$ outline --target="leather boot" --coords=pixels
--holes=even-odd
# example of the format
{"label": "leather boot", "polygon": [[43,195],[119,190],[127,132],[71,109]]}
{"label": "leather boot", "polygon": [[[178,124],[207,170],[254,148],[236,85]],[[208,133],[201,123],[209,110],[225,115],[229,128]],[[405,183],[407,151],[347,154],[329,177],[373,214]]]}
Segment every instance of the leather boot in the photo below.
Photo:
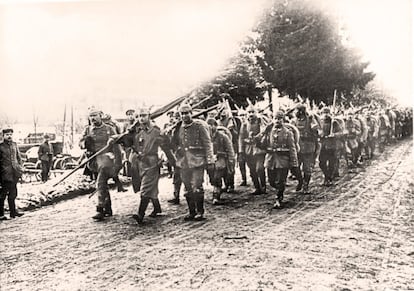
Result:
{"label": "leather boot", "polygon": [[141,197],[140,206],[139,204],[138,214],[134,214],[133,217],[138,223],[138,224],[142,224],[143,223],[143,219],[145,215],[145,212],[147,208],[150,201],[150,198],[146,197]]}
{"label": "leather boot", "polygon": [[3,217],[4,215],[4,202],[5,202],[3,198],[0,198],[0,217]]}
{"label": "leather boot", "polygon": [[99,221],[105,220],[104,219],[105,216],[103,207],[99,207],[99,205],[96,209],[97,212],[92,218]]}
{"label": "leather boot", "polygon": [[195,220],[199,221],[204,220],[204,192],[200,190],[198,194],[197,192],[196,201],[197,214],[194,219]]}
{"label": "leather boot", "polygon": [[189,215],[187,215],[184,219],[185,221],[189,221],[194,220],[194,219],[196,215],[196,205],[194,199],[189,195],[193,195],[191,194],[187,194],[186,199],[189,211]]}
{"label": "leather boot", "polygon": [[8,199],[9,208],[10,214],[10,218],[20,217],[24,215],[23,213],[20,213],[16,210],[15,199]]}
{"label": "leather boot", "polygon": [[213,205],[215,205],[219,203],[220,199],[221,191],[220,187],[215,186],[213,192]]}
{"label": "leather boot", "polygon": [[152,202],[154,207],[153,212],[148,216],[152,217],[156,217],[157,215],[158,214],[162,212],[160,204],[159,199],[152,199]]}
{"label": "leather boot", "polygon": [[258,195],[262,194],[260,186],[259,180],[257,177],[252,179],[253,180],[254,188],[255,186],[255,191],[252,193],[250,194],[254,195]]}
{"label": "leather boot", "polygon": [[104,207],[104,213],[105,217],[109,217],[113,215],[111,204],[111,200],[109,196],[108,199],[108,200]]}
{"label": "leather boot", "polygon": [[167,202],[177,205],[181,202],[180,201],[179,197],[181,185],[174,184],[174,198],[167,201]]}
{"label": "leather boot", "polygon": [[304,177],[303,192],[304,194],[308,194],[310,193],[309,188],[309,184],[311,177],[311,175],[307,174],[305,174]]}

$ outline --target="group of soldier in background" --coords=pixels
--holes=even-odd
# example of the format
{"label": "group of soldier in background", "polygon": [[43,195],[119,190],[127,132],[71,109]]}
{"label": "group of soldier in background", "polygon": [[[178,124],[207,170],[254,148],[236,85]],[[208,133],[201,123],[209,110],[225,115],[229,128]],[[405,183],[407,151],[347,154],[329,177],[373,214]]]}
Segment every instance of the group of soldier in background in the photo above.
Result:
{"label": "group of soldier in background", "polygon": [[[251,103],[244,109],[231,110],[228,105],[199,115],[187,102],[179,106],[178,110],[168,112],[169,120],[162,129],[153,122],[149,108],[130,109],[126,113],[129,121],[122,128],[110,121],[110,117],[95,109],[91,110],[89,116],[90,123],[85,129],[81,143],[89,155],[99,152],[97,156],[89,162],[87,168],[96,178],[98,199],[97,212],[93,219],[100,220],[112,215],[111,199],[109,193],[108,180],[112,178],[116,180],[120,170],[126,166],[128,175],[132,177],[133,192],[140,191],[141,197],[138,212],[132,217],[141,225],[149,202],[153,204],[153,211],[150,216],[155,217],[161,213],[161,206],[158,197],[158,184],[162,162],[159,149],[163,151],[168,162],[170,175],[173,179],[174,195],[168,202],[180,205],[180,191],[183,184],[189,214],[183,219],[190,221],[204,219],[204,184],[205,170],[213,189],[213,205],[222,203],[221,194],[235,192],[235,172],[237,163],[241,178],[240,188],[248,185],[246,168],[248,168],[254,188],[253,195],[260,195],[268,192],[267,184],[276,191],[274,208],[282,208],[287,177],[290,171],[298,182],[296,191],[305,194],[311,193],[310,183],[315,164],[319,165],[324,177],[324,186],[332,186],[339,176],[340,160],[345,159],[349,170],[363,165],[363,161],[373,159],[377,148],[381,153],[386,145],[404,137],[412,135],[412,108],[404,109],[384,109],[368,106],[348,109],[342,113],[331,107],[316,108],[304,103],[297,104],[294,108],[277,110],[274,114],[268,110],[259,110]],[[122,183],[118,190],[123,191]]]}

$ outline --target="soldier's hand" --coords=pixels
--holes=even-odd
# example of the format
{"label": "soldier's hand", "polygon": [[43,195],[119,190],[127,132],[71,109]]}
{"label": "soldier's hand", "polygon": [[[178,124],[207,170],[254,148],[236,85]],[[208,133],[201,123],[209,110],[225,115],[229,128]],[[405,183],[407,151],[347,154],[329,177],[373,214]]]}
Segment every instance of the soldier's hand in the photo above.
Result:
{"label": "soldier's hand", "polygon": [[335,134],[332,133],[327,136],[330,138],[335,137]]}
{"label": "soldier's hand", "polygon": [[215,164],[213,163],[209,164],[207,166],[207,172],[210,176],[213,175],[215,168]]}

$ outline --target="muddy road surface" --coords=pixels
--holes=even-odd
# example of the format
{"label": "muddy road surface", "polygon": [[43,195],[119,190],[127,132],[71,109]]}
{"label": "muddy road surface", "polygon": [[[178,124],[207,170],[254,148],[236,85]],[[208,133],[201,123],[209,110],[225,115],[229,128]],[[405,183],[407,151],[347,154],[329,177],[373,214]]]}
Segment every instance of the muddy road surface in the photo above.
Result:
{"label": "muddy road surface", "polygon": [[[126,193],[112,192],[114,216],[103,222],[94,222],[90,217],[94,214],[96,197],[89,199],[87,195],[30,212],[18,219],[0,222],[0,290],[189,290],[193,289],[212,290],[414,290],[414,194],[412,140],[405,140],[389,147],[363,168],[351,173],[343,173],[335,186],[328,188],[320,186],[322,182],[319,172],[312,182],[313,195],[303,195],[294,192],[296,182],[291,180],[285,196],[285,208],[278,210],[272,209],[275,194],[272,190],[261,196],[251,196],[252,187],[239,187],[236,194],[224,194],[224,205],[212,206],[211,188],[207,190],[206,222],[183,222],[187,209],[183,200],[179,206],[170,205],[165,201],[172,197],[172,180],[163,178],[160,183],[160,197],[164,215],[157,218],[146,217],[146,225],[138,226],[131,216],[137,209],[139,198],[129,187]],[[150,205],[147,214],[152,210]]]}

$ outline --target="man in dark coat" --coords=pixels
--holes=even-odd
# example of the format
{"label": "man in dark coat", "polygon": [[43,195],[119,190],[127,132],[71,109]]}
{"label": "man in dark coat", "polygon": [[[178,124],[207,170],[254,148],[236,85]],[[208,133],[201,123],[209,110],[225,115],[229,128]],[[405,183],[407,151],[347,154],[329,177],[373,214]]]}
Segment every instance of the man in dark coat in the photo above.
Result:
{"label": "man in dark coat", "polygon": [[16,208],[15,201],[17,194],[17,183],[21,176],[23,171],[22,162],[21,156],[17,145],[13,140],[13,128],[6,128],[2,130],[3,134],[4,140],[0,145],[0,183],[1,187],[0,194],[0,220],[8,220],[4,215],[4,206],[5,198],[8,197],[8,202],[10,214],[10,218],[20,217],[24,213],[19,213]]}
{"label": "man in dark coat", "polygon": [[53,155],[53,148],[49,141],[49,135],[45,134],[47,135],[44,135],[44,141],[39,147],[38,153],[38,157],[41,162],[42,167],[41,174],[41,178],[44,183],[48,180],[49,174],[50,168],[51,170]]}
{"label": "man in dark coat", "polygon": [[204,171],[207,166],[207,172],[211,174],[214,170],[213,147],[210,136],[208,126],[204,121],[193,119],[191,115],[193,110],[189,104],[182,104],[179,110],[181,115],[182,123],[173,139],[173,144],[176,144],[177,149],[176,154],[177,161],[176,166],[180,168],[181,178],[185,188],[185,195],[189,210],[189,215],[185,217],[185,220],[204,220],[204,192],[203,185]]}

